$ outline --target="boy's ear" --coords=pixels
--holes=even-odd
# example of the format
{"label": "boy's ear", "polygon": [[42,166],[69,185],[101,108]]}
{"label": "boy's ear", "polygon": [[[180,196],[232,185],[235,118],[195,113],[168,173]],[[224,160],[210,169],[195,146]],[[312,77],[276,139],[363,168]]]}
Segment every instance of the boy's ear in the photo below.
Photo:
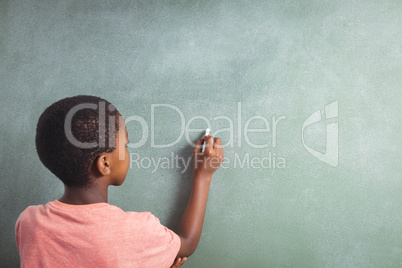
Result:
{"label": "boy's ear", "polygon": [[101,154],[96,161],[96,166],[98,170],[103,176],[108,175],[109,175],[111,171],[110,166],[110,162],[107,155],[105,154]]}

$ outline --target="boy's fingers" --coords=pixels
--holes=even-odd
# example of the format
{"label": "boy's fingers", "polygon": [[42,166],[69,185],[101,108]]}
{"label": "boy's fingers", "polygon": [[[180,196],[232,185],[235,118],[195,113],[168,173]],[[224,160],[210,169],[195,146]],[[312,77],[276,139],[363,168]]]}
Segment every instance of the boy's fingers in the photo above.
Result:
{"label": "boy's fingers", "polygon": [[198,140],[198,142],[197,140],[196,145],[193,151],[195,153],[201,153],[202,144],[204,140],[202,139]]}
{"label": "boy's fingers", "polygon": [[222,143],[220,138],[214,138],[213,136],[209,135],[202,137],[201,139],[197,141],[195,147],[193,151],[193,153],[198,154],[196,153],[201,153],[203,143],[205,142],[205,149],[204,153],[208,155],[211,155],[214,150],[217,149],[220,151],[222,151]]}
{"label": "boy's fingers", "polygon": [[224,156],[222,143],[220,138],[215,138],[215,142],[214,147],[216,151],[217,155],[220,159],[223,159]]}
{"label": "boy's fingers", "polygon": [[219,138],[215,138],[214,144],[214,148],[222,148],[222,146],[221,139]]}
{"label": "boy's fingers", "polygon": [[207,137],[205,137],[205,153],[208,155],[212,153],[213,149],[214,138],[210,135]]}

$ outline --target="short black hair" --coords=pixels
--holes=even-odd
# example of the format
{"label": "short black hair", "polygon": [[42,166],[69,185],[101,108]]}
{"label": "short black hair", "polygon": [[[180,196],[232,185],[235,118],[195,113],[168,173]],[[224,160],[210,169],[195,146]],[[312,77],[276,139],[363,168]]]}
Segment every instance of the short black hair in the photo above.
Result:
{"label": "short black hair", "polygon": [[37,152],[42,163],[67,186],[72,187],[86,188],[91,186],[91,179],[89,175],[90,166],[96,158],[101,154],[115,151],[115,141],[119,128],[119,116],[121,115],[118,111],[111,103],[104,99],[93,96],[80,95],[72,97],[65,98],[54,103],[47,108],[41,115],[38,121],[36,132],[36,146]]}

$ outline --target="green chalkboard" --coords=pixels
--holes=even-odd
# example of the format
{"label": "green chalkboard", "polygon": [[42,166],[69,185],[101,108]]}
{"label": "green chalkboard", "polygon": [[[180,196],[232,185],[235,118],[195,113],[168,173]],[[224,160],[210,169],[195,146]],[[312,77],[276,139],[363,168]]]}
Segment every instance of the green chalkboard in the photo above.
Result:
{"label": "green chalkboard", "polygon": [[18,216],[28,205],[41,204],[60,198],[64,186],[41,163],[36,154],[34,139],[37,120],[46,107],[64,97],[82,94],[100,96],[112,102],[126,118],[131,146],[131,165],[124,185],[110,189],[108,202],[129,211],[151,211],[167,226],[176,230],[190,193],[192,169],[186,167],[192,152],[192,144],[209,126],[225,145],[225,162],[215,175],[211,186],[202,238],[196,251],[184,267],[402,267],[402,138],[402,106],[401,1],[307,1],[302,0],[274,1],[80,1],[1,0],[0,7],[1,162],[1,230],[0,267],[18,266],[19,260],[14,234],[14,225]]}

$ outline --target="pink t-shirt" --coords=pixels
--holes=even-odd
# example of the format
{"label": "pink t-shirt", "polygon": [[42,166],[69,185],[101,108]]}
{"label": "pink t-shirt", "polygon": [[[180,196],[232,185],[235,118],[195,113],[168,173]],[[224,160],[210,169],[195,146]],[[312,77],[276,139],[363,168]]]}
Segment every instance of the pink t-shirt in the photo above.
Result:
{"label": "pink t-shirt", "polygon": [[71,205],[55,200],[44,205],[30,206],[19,216],[16,225],[16,240],[21,262],[21,267],[170,267],[174,260],[180,248],[180,238],[172,231],[163,226],[157,218],[149,212],[125,212],[121,209],[107,203],[97,203],[86,205]]}

